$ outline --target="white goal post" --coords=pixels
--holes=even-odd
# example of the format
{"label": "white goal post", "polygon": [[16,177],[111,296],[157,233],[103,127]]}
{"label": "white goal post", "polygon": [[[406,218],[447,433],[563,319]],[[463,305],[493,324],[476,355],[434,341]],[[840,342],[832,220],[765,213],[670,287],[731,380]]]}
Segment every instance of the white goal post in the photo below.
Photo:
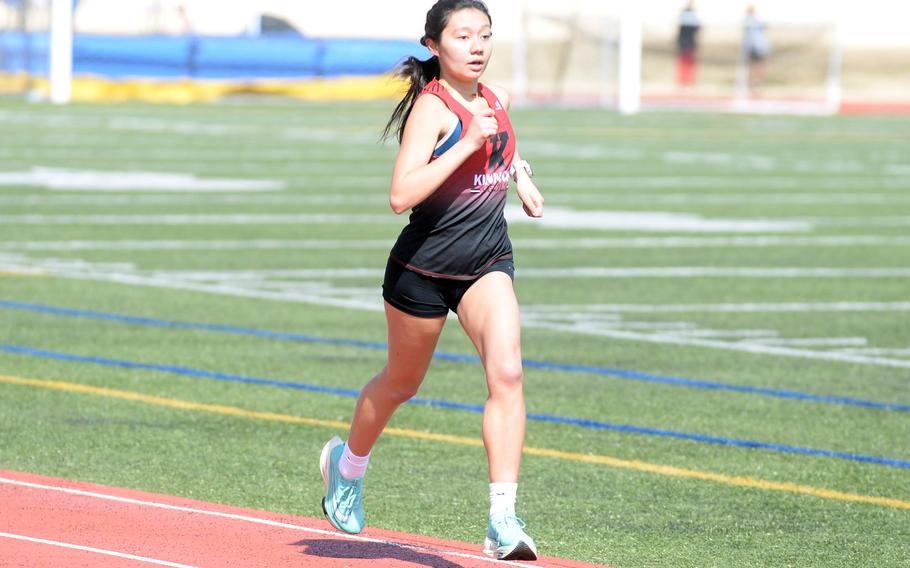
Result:
{"label": "white goal post", "polygon": [[49,72],[50,100],[57,104],[65,104],[70,101],[72,88],[73,36],[73,0],[51,0],[50,34],[49,53]]}

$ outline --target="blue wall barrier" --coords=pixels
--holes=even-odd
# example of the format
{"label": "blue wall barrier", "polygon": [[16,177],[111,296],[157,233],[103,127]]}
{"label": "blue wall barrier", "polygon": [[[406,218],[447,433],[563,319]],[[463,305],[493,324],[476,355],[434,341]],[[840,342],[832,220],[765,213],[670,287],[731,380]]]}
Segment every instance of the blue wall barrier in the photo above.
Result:
{"label": "blue wall barrier", "polygon": [[[132,77],[243,80],[266,78],[314,78],[347,75],[375,75],[388,72],[410,54],[426,59],[430,55],[425,48],[413,41],[348,39],[319,39],[288,35],[252,37],[185,36],[112,36],[76,34],[73,41],[73,74],[78,75],[88,74],[113,79]],[[37,75],[46,75],[48,71],[48,34],[1,32],[0,37],[0,70],[13,73],[25,71]]]}

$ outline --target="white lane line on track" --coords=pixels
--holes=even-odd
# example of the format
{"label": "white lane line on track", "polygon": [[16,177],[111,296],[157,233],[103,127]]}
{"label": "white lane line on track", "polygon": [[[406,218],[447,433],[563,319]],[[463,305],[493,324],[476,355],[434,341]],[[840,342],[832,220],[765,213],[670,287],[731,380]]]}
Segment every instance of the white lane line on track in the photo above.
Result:
{"label": "white lane line on track", "polygon": [[194,566],[140,556],[109,550],[79,545],[57,541],[7,533],[0,531],[0,538],[5,538],[70,549],[110,556],[152,564],[176,568],[196,568]]}
{"label": "white lane line on track", "polygon": [[382,539],[349,534],[333,531],[302,526],[244,515],[173,505],[145,500],[135,499],[95,492],[21,481],[0,477],[0,483],[87,497],[166,510],[178,511],[263,525],[294,530],[362,542],[376,543],[426,553],[432,553],[493,563],[497,565],[528,566],[519,563],[493,559],[482,555],[475,555],[423,546],[406,544]]}

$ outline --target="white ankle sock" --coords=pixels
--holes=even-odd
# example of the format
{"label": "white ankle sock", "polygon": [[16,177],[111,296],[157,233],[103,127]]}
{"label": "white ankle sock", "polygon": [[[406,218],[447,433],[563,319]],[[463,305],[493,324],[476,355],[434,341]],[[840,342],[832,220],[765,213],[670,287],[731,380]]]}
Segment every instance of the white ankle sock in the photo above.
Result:
{"label": "white ankle sock", "polygon": [[497,513],[508,510],[514,511],[517,493],[517,483],[497,482],[489,484],[490,514],[492,516]]}
{"label": "white ankle sock", "polygon": [[339,471],[344,478],[350,480],[364,476],[370,459],[371,452],[364,456],[358,456],[352,453],[346,442],[339,462]]}

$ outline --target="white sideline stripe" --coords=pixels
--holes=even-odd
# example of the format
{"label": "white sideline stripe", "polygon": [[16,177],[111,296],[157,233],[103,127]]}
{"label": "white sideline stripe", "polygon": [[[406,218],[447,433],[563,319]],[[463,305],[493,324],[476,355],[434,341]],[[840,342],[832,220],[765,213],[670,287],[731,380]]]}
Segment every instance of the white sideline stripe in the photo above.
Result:
{"label": "white sideline stripe", "polygon": [[758,338],[751,340],[754,342],[769,345],[800,346],[823,346],[840,347],[863,346],[868,345],[868,340],[862,337],[818,338],[784,338],[775,337],[771,338]]}
{"label": "white sideline stripe", "polygon": [[898,356],[898,357],[905,356],[910,356],[910,348],[851,348],[841,350],[842,352],[854,354],[871,355]]}
{"label": "white sideline stripe", "polygon": [[188,214],[136,215],[46,215],[24,214],[22,215],[0,215],[0,223],[27,225],[193,225],[295,224],[369,224],[378,223],[403,225],[402,220],[393,215],[323,214]]}
{"label": "white sideline stripe", "polygon": [[646,195],[640,194],[618,195],[605,193],[593,194],[557,194],[545,196],[550,203],[581,203],[691,205],[754,205],[797,204],[810,205],[851,204],[874,205],[903,204],[910,203],[910,196],[903,194],[871,194],[847,193],[837,194],[795,193],[706,194],[664,194]]}
{"label": "white sideline stripe", "polygon": [[[188,190],[189,195],[159,195],[152,193],[124,195],[83,195],[63,194],[41,195],[0,195],[0,203],[15,205],[83,205],[104,206],[127,205],[250,205],[355,204],[386,204],[388,195],[373,192],[360,194],[356,193],[320,195],[288,195],[258,194],[254,196],[241,194],[191,195],[194,190]],[[656,194],[574,193],[565,194],[553,193],[546,196],[548,203],[573,204],[603,203],[613,205],[618,204],[701,205],[790,204],[870,204],[881,205],[910,203],[910,196],[901,193],[889,194],[869,194],[857,193],[823,194],[809,193],[797,194],[785,193],[713,194]],[[382,172],[375,172],[368,177],[373,177]]]}
{"label": "white sideline stripe", "polygon": [[606,210],[579,210],[562,207],[549,207],[543,217],[539,219],[529,218],[518,205],[507,205],[504,212],[505,218],[510,224],[519,223],[529,223],[546,228],[641,231],[664,232],[729,233],[807,232],[813,229],[813,222],[802,219],[795,221],[784,218],[773,219],[761,218],[708,218],[698,214],[689,213],[654,211]]}
{"label": "white sideline stripe", "polygon": [[763,313],[786,312],[823,312],[910,311],[910,302],[829,302],[813,303],[791,302],[789,303],[732,303],[710,304],[544,304],[527,305],[537,312],[553,312],[557,314],[584,308],[586,314],[597,313],[703,313],[709,312],[726,313]]}
{"label": "white sideline stripe", "polygon": [[333,250],[362,249],[389,249],[394,244],[392,240],[261,240],[235,241],[220,240],[206,241],[155,240],[92,241],[24,241],[0,243],[0,250],[39,251],[110,250],[143,251],[178,250]]}
{"label": "white sideline stripe", "polygon": [[[643,231],[765,232],[782,231],[809,231],[813,226],[842,227],[900,227],[910,225],[910,216],[890,216],[851,218],[800,218],[712,219],[690,214],[646,212],[550,210],[546,216],[538,220],[526,218],[517,206],[508,206],[505,217],[511,222],[525,222],[560,228]],[[171,214],[146,215],[138,214],[114,215],[86,214],[82,215],[62,214],[0,215],[0,222],[8,224],[43,225],[115,225],[162,224],[202,225],[330,223],[361,224],[367,223],[404,224],[401,219],[391,214]]]}
{"label": "white sideline stripe", "polygon": [[374,193],[354,194],[300,195],[257,194],[253,196],[246,194],[228,194],[222,193],[199,195],[192,195],[193,191],[187,191],[188,195],[162,195],[151,193],[121,195],[117,194],[107,195],[83,195],[63,194],[41,195],[0,195],[0,204],[17,205],[80,205],[103,206],[141,205],[299,205],[328,204],[388,204],[388,196]]}
{"label": "white sideline stripe", "polygon": [[726,330],[708,329],[694,329],[676,332],[671,335],[685,337],[730,338],[766,338],[778,336],[778,332],[773,330],[762,329]]}
{"label": "white sideline stripe", "polygon": [[[795,176],[802,172],[795,172],[794,176],[768,177],[763,176],[743,177],[741,173],[735,173],[706,177],[678,175],[641,177],[595,176],[586,177],[582,176],[560,177],[550,176],[549,181],[542,173],[539,178],[539,184],[543,189],[548,185],[568,189],[631,189],[635,188],[652,189],[711,188],[724,189],[735,187],[743,189],[754,188],[763,190],[772,189],[792,189],[801,190],[805,188],[806,181]],[[861,178],[837,176],[814,177],[811,182],[814,188],[825,189],[842,189],[854,190],[858,187],[867,187],[877,189],[906,189],[910,184],[906,179],[890,179],[872,176]]]}
{"label": "white sideline stripe", "polygon": [[[894,278],[910,277],[910,267],[880,268],[844,268],[822,267],[817,268],[783,267],[754,268],[750,267],[684,267],[646,267],[624,268],[581,267],[557,268],[523,268],[515,270],[517,277],[533,279],[590,278],[618,279],[623,278]],[[181,271],[176,275],[183,279],[202,280],[284,278],[368,278],[381,277],[384,273],[382,269],[349,268],[345,269],[276,269],[254,270],[188,271]],[[155,276],[170,276],[171,271],[155,271]],[[53,265],[38,265],[42,268],[53,269]]]}
{"label": "white sideline stripe", "polygon": [[71,549],[128,559],[152,564],[177,568],[197,568],[193,566],[161,560],[103,549],[32,537],[2,532],[0,532],[0,538],[6,538]]}
{"label": "white sideline stripe", "polygon": [[[753,247],[832,247],[855,246],[910,246],[910,237],[865,235],[861,236],[826,237],[779,237],[771,236],[715,237],[595,238],[511,239],[517,249],[553,249],[580,248],[590,249],[611,248],[623,249],[656,248],[695,248],[718,247],[722,248]],[[386,249],[391,248],[393,240],[342,240],[324,239],[290,240],[258,239],[254,240],[142,240],[90,241],[78,240],[56,241],[14,241],[0,242],[0,250],[43,251],[105,250],[155,251],[160,250],[319,250]]]}
{"label": "white sideline stripe", "polygon": [[[627,268],[572,267],[566,268],[523,268],[516,271],[517,277],[533,279],[596,278],[612,279],[629,278],[867,278],[901,278],[910,277],[910,267],[876,268],[841,268],[825,267],[813,268],[791,267],[770,267],[764,268],[742,267],[644,267]],[[347,278],[356,279],[381,277],[384,272],[380,269],[353,268],[349,269],[283,269],[261,270],[181,271],[176,275],[181,279],[209,281],[214,280],[260,280],[264,278]],[[79,263],[50,260],[31,266],[18,265],[16,258],[4,258],[0,255],[0,268],[11,270],[39,269],[58,272],[66,276],[73,276],[68,272],[61,272]],[[155,271],[152,278],[169,277],[172,273],[168,271]],[[87,278],[104,278],[108,275],[91,273],[80,277]],[[134,279],[137,275],[116,275]]]}
{"label": "white sideline stripe", "polygon": [[544,279],[573,278],[757,278],[897,278],[910,277],[910,267],[880,268],[841,268],[825,267],[813,268],[791,267],[683,267],[653,267],[619,268],[584,267],[542,269],[528,268],[516,269],[517,277]]}
{"label": "white sideline stripe", "polygon": [[9,185],[19,186],[23,185],[44,187],[51,190],[74,191],[180,191],[188,190],[200,192],[219,191],[272,191],[284,189],[285,183],[271,180],[252,180],[217,178],[199,179],[194,174],[178,173],[130,171],[103,171],[34,167],[28,172],[0,172],[0,186]]}
{"label": "white sideline stripe", "polygon": [[[186,135],[201,135],[222,137],[229,134],[262,135],[281,136],[291,139],[302,139],[322,142],[357,143],[374,145],[377,139],[373,134],[346,132],[303,125],[266,124],[262,125],[219,123],[199,121],[175,120],[134,116],[120,116],[108,117],[88,114],[78,117],[53,116],[49,117],[36,116],[29,113],[12,113],[0,111],[0,117],[4,122],[24,124],[32,123],[55,127],[80,127],[91,126],[97,129],[108,129],[118,131],[151,132],[163,132]],[[79,138],[91,138],[86,135]],[[109,138],[99,137],[105,140]]]}
{"label": "white sideline stripe", "polygon": [[307,532],[355,541],[382,544],[422,552],[431,552],[444,555],[485,561],[499,565],[526,566],[518,563],[493,559],[489,557],[401,543],[382,539],[353,535],[341,532],[307,527],[249,516],[167,504],[151,501],[128,498],[94,492],[14,480],[0,477],[0,483],[8,484],[63,493],[155,508],[203,515]]}

